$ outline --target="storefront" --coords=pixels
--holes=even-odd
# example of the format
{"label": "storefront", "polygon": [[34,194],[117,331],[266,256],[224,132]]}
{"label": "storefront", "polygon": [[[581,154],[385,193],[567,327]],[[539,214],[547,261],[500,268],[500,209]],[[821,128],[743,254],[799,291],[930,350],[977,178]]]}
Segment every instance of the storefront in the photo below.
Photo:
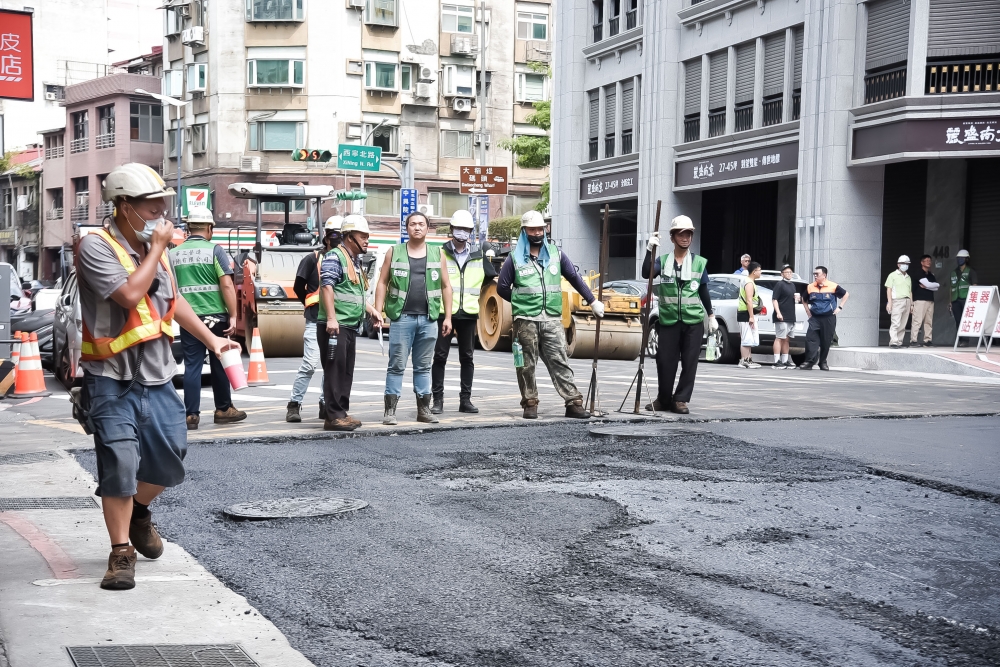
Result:
{"label": "storefront", "polygon": [[638,247],[637,224],[639,181],[639,171],[636,167],[595,174],[586,174],[580,178],[579,200],[582,216],[596,226],[599,239],[605,204],[609,209],[609,262],[606,280],[631,279],[636,276],[636,259],[641,260],[643,249]]}

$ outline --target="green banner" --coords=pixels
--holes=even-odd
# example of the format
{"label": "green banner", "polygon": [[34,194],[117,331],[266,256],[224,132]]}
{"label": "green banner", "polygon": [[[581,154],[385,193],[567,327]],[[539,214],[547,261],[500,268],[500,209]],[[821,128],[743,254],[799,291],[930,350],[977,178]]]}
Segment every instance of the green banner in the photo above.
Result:
{"label": "green banner", "polygon": [[340,144],[338,148],[338,168],[346,170],[375,171],[380,171],[382,148],[375,146]]}

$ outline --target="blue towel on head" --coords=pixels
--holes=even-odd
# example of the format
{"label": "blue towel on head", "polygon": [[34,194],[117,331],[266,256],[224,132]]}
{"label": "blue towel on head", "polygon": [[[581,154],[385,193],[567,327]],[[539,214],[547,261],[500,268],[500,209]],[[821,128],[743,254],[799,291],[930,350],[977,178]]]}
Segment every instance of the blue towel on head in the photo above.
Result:
{"label": "blue towel on head", "polygon": [[[513,251],[513,255],[515,260],[518,265],[526,265],[531,261],[529,257],[530,244],[527,237],[526,231],[522,229]],[[548,249],[549,241],[546,235],[538,255],[538,260],[544,268],[548,268],[549,263],[557,258],[551,257]]]}

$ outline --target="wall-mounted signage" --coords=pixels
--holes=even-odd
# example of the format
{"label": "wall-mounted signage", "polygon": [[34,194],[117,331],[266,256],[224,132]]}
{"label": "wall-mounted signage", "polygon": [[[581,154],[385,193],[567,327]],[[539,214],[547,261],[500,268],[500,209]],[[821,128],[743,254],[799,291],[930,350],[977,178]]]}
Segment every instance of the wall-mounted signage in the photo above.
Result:
{"label": "wall-mounted signage", "polygon": [[32,21],[32,13],[13,11],[0,11],[0,98],[24,100],[34,100]]}
{"label": "wall-mounted signage", "polygon": [[638,194],[638,168],[625,171],[597,176],[583,176],[580,181],[580,202],[597,200],[614,199],[626,197]]}
{"label": "wall-mounted signage", "polygon": [[864,160],[903,153],[974,152],[1000,152],[1000,118],[910,119],[853,129],[852,160]]}
{"label": "wall-mounted signage", "polygon": [[798,142],[794,142],[735,152],[709,158],[677,161],[675,172],[675,188],[688,188],[729,182],[769,175],[778,175],[796,171],[798,166]]}

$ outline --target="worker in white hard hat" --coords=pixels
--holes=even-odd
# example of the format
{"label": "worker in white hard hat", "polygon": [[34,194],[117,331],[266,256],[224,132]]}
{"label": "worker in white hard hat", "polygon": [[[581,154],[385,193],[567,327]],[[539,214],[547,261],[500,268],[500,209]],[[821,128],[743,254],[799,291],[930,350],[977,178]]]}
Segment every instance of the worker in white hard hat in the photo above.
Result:
{"label": "worker in white hard hat", "polygon": [[342,242],[327,253],[323,260],[321,271],[321,296],[316,328],[320,354],[324,371],[323,391],[326,409],[323,429],[330,431],[351,431],[361,426],[361,422],[349,414],[356,350],[356,339],[366,313],[381,327],[381,313],[366,301],[368,280],[361,263],[362,256],[367,252],[370,233],[367,221],[362,215],[352,214],[345,217],[341,228]]}
{"label": "worker in white hard hat", "polygon": [[886,289],[886,309],[891,317],[889,332],[889,347],[894,349],[903,347],[903,343],[907,323],[912,313],[912,298],[913,294],[911,277],[908,273],[911,258],[904,254],[899,256],[897,260],[897,268],[888,275],[884,285]]}
{"label": "worker in white hard hat", "polygon": [[[978,285],[978,279],[976,271],[971,266],[969,250],[960,249],[956,256],[956,267],[952,272],[950,278],[950,296],[953,314],[957,327],[961,325],[961,320],[970,286]],[[967,346],[967,341],[964,337],[959,339],[958,346]]]}
{"label": "worker in white hard hat", "polygon": [[114,214],[107,227],[93,231],[80,239],[76,260],[82,327],[81,366],[85,377],[79,395],[74,395],[74,414],[93,432],[98,474],[97,495],[102,497],[103,512],[112,547],[101,588],[117,590],[135,587],[136,551],[151,560],[160,557],[164,547],[152,521],[148,505],[165,489],[183,482],[187,439],[185,408],[172,383],[177,367],[171,350],[174,320],[217,357],[240,345],[212,333],[198,317],[177,284],[167,251],[175,227],[164,217],[169,207],[167,199],[175,194],[151,167],[133,162],[113,169],[103,181],[103,199],[114,204]]}
{"label": "worker in white hard hat", "polygon": [[459,412],[475,414],[479,412],[471,400],[472,385],[474,377],[474,353],[479,310],[479,297],[484,282],[496,276],[496,271],[490,259],[484,256],[483,249],[477,244],[473,245],[474,221],[468,210],[458,209],[450,219],[450,240],[442,246],[442,258],[452,286],[452,331],[445,335],[441,326],[443,320],[439,318],[439,328],[432,368],[432,414],[441,414],[444,409],[444,390],[445,370],[453,336],[458,338],[460,369]]}
{"label": "worker in white hard hat", "polygon": [[[642,268],[642,278],[661,276],[658,292],[659,313],[655,325],[658,329],[656,364],[658,379],[658,396],[651,408],[667,410],[680,414],[688,414],[690,401],[693,391],[702,341],[705,335],[705,320],[708,319],[709,334],[714,335],[718,328],[715,318],[708,289],[707,260],[690,250],[695,230],[692,220],[687,215],[680,215],[672,219],[669,234],[673,250],[653,259],[660,242],[657,232],[650,235]],[[674,388],[678,363],[681,367],[680,378]]]}
{"label": "worker in white hard hat", "polygon": [[[301,422],[301,408],[310,383],[315,372],[321,365],[316,326],[320,300],[320,273],[324,255],[341,243],[341,228],[344,218],[338,214],[328,217],[323,227],[322,248],[311,253],[299,262],[293,287],[293,291],[304,306],[303,314],[306,322],[303,335],[303,356],[292,385],[291,395],[286,408],[286,422],[295,423]],[[319,419],[325,419],[325,402],[322,394],[319,400]]]}
{"label": "worker in white hard hat", "polygon": [[511,304],[514,319],[513,328],[514,341],[521,347],[524,366],[515,368],[522,399],[523,418],[537,419],[538,396],[535,371],[538,357],[543,360],[556,390],[565,402],[565,417],[588,419],[590,415],[583,405],[583,398],[575,383],[573,371],[568,362],[565,334],[562,324],[562,302],[561,279],[565,278],[580,294],[598,319],[604,316],[604,304],[598,301],[579,274],[572,260],[547,238],[545,222],[540,212],[531,209],[521,217],[521,230],[517,243],[502,265],[497,284],[497,293]]}
{"label": "worker in white hard hat", "polygon": [[[236,331],[237,300],[233,277],[234,261],[221,246],[211,242],[215,222],[211,211],[206,206],[191,208],[186,220],[189,235],[181,245],[169,252],[180,291],[204,324],[217,336],[230,336]],[[207,349],[201,341],[182,327],[180,332],[185,364],[184,383],[184,395],[187,429],[192,430],[199,428],[202,384],[202,371]],[[230,383],[220,360],[210,356],[211,379],[215,406],[214,419],[215,424],[228,424],[245,420],[248,413],[234,408]]]}

